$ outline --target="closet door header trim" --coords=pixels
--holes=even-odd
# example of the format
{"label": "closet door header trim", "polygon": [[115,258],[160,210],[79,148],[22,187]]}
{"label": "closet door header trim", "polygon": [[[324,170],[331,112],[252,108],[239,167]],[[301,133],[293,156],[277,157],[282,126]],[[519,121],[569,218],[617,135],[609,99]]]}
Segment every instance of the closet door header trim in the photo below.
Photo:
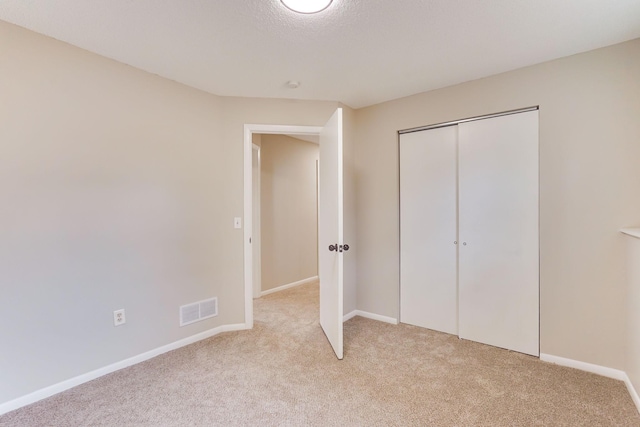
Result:
{"label": "closet door header trim", "polygon": [[485,115],[472,117],[453,121],[446,122],[430,125],[407,129],[398,131],[399,135],[410,133],[433,129],[450,126],[459,125],[457,124],[473,121],[486,119],[503,116],[521,113],[525,112],[538,110],[540,106],[534,106],[530,107]]}

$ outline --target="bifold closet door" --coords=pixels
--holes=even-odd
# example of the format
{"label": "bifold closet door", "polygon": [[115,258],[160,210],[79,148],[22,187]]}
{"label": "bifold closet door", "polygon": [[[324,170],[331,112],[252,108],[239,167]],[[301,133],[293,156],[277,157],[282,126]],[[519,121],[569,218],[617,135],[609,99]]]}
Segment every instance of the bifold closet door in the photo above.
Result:
{"label": "bifold closet door", "polygon": [[457,185],[457,126],[451,126],[400,135],[400,191],[401,277],[400,322],[406,323],[457,335],[456,241],[457,221],[456,189]]}
{"label": "bifold closet door", "polygon": [[528,112],[469,122],[459,124],[458,132],[459,166],[459,291],[459,337],[538,356],[539,352],[539,268],[538,197],[538,110]]}

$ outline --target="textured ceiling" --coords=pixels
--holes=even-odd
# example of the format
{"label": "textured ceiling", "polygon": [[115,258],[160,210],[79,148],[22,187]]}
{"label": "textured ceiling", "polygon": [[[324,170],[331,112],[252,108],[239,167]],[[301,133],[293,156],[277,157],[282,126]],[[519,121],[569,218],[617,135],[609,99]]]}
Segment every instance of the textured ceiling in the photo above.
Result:
{"label": "textured ceiling", "polygon": [[[640,0],[337,0],[324,12],[313,15],[297,15],[283,7],[279,0],[1,0],[0,19],[13,23],[136,67],[218,95],[233,96],[291,98],[339,101],[357,108],[490,75],[640,37]],[[301,81],[299,89],[290,89],[285,85],[288,80]]]}

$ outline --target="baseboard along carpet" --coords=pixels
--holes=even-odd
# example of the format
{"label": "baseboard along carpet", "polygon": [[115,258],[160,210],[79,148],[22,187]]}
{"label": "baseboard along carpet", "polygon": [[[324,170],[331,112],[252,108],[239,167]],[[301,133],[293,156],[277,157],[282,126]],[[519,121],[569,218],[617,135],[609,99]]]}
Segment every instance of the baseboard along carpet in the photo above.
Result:
{"label": "baseboard along carpet", "polygon": [[367,426],[640,426],[640,416],[623,382],[580,371],[543,362],[533,357],[459,339],[453,336],[407,325],[394,325],[356,316],[345,324],[345,356],[343,362],[336,359],[318,323],[318,284],[312,283],[269,295],[255,301],[255,326],[253,330],[224,333],[97,379],[0,417],[0,426]]}

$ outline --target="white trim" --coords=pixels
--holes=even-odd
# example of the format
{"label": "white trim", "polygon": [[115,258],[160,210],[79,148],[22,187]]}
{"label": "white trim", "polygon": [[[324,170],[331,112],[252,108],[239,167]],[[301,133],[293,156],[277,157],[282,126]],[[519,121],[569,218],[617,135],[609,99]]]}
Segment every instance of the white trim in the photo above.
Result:
{"label": "white trim", "polygon": [[246,324],[232,324],[228,325],[223,325],[191,336],[126,359],[72,378],[44,388],[7,402],[0,404],[0,415],[17,409],[36,402],[69,389],[79,385],[111,373],[131,366],[153,358],[164,353],[177,349],[214,336],[223,332],[237,331],[242,330],[249,329]]}
{"label": "white trim", "polygon": [[252,188],[252,203],[256,201],[256,206],[252,206],[252,211],[257,217],[257,224],[252,224],[252,236],[251,240],[252,256],[256,254],[256,259],[252,259],[252,263],[253,299],[261,297],[261,274],[262,270],[261,259],[261,223],[261,204],[260,200],[261,192],[261,146],[258,146],[252,143],[252,174],[253,172],[253,152],[257,152],[257,177],[254,177],[257,184],[257,188]]}
{"label": "white trim", "polygon": [[251,133],[270,134],[279,134],[302,135],[319,135],[322,129],[322,126],[308,126],[286,125],[251,124],[245,124],[245,130],[249,129]]}
{"label": "white trim", "polygon": [[343,318],[343,322],[345,322],[351,319],[356,316],[357,316],[357,310],[354,310],[349,313],[344,315]]}
{"label": "white trim", "polygon": [[398,324],[398,320],[394,318],[373,313],[363,311],[359,310],[355,310],[343,316],[343,321],[346,321],[356,316],[358,316],[374,320],[392,324],[396,325]]}
{"label": "white trim", "polygon": [[628,391],[631,396],[631,397],[634,402],[639,413],[640,413],[640,397],[637,391],[634,387],[629,377],[625,374],[625,378],[624,381]]}
{"label": "white trim", "polygon": [[245,124],[244,127],[244,191],[244,207],[243,211],[244,219],[244,233],[243,237],[244,265],[245,319],[245,324],[250,330],[253,326],[253,264],[252,247],[249,242],[252,235],[252,158],[253,146],[252,137],[253,133],[270,134],[311,135],[318,135],[323,127],[315,126],[300,126],[278,125],[254,124]]}
{"label": "white trim", "polygon": [[540,353],[540,360],[546,362],[551,363],[584,371],[597,374],[606,377],[624,381],[626,374],[624,371],[619,370],[589,363],[575,360],[552,355]]}
{"label": "white trim", "polygon": [[640,413],[640,397],[634,387],[628,376],[624,371],[584,362],[552,355],[541,353],[540,356],[540,360],[546,362],[576,369],[592,373],[624,382],[631,397],[636,406],[637,409]]}
{"label": "white trim", "polygon": [[318,280],[318,276],[315,276],[294,282],[264,291],[261,292],[261,296],[263,296],[281,291],[288,289],[305,284],[316,281]]}
{"label": "white trim", "polygon": [[252,245],[249,243],[252,235],[252,218],[253,214],[252,207],[252,168],[252,156],[253,152],[252,131],[250,125],[244,124],[244,131],[244,190],[244,232],[243,236],[244,270],[245,316],[244,323],[253,329],[253,262]]}

